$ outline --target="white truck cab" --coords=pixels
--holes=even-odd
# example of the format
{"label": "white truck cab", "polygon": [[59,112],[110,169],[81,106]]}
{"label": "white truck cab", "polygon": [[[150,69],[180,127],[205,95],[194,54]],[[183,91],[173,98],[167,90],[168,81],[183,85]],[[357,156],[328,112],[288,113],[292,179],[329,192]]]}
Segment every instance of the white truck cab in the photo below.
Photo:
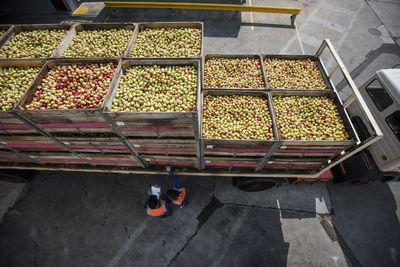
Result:
{"label": "white truck cab", "polygon": [[384,69],[379,71],[365,83],[361,90],[361,92],[370,109],[384,135],[384,137],[370,146],[369,150],[379,169],[383,172],[400,172],[400,69]]}
{"label": "white truck cab", "polygon": [[[370,145],[367,149],[370,155],[379,171],[381,177],[399,178],[400,174],[400,69],[383,69],[378,71],[367,80],[363,85],[359,87],[359,91],[383,134],[383,138]],[[348,109],[353,122],[361,139],[366,138],[372,132],[370,124],[366,123],[365,117],[356,105],[351,104]],[[360,173],[365,166],[356,166],[354,157],[347,160],[347,165],[354,169],[360,168]],[[363,159],[367,161],[364,152]],[[367,163],[366,166],[371,165]]]}

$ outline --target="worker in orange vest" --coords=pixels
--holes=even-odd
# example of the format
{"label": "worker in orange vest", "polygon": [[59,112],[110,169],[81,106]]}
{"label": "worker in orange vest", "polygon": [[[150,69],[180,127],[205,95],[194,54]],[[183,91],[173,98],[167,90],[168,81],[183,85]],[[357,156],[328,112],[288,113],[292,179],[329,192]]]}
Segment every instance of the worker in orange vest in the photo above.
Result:
{"label": "worker in orange vest", "polygon": [[155,195],[151,194],[151,189],[149,189],[148,192],[148,196],[145,203],[145,210],[147,215],[162,218],[173,215],[172,214],[172,210],[170,206],[170,200],[163,194],[160,195],[160,199]]}
{"label": "worker in orange vest", "polygon": [[169,199],[173,204],[178,206],[182,208],[186,206],[190,203],[189,202],[186,198],[186,190],[184,186],[182,186],[172,171],[170,166],[166,166],[166,169],[173,180],[174,182],[174,187],[172,190],[168,190],[166,194]]}

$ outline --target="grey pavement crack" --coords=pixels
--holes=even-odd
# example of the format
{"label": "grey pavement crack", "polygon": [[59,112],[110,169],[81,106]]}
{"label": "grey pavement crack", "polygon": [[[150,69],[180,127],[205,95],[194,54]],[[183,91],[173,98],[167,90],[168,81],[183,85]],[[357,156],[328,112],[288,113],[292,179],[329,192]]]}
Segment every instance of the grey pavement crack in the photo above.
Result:
{"label": "grey pavement crack", "polygon": [[[118,178],[117,176],[114,180],[113,187],[111,191],[111,192],[107,198],[107,202],[111,202],[115,194],[115,190],[118,184]],[[109,218],[112,216],[111,212],[108,212],[108,213],[104,215],[104,219],[101,225],[103,228]],[[125,230],[128,233],[126,226],[124,224]],[[129,239],[130,237],[130,232],[129,234]]]}
{"label": "grey pavement crack", "polygon": [[[399,56],[400,56],[399,50],[394,48],[398,47],[398,43],[393,44],[389,44],[385,43],[381,45],[381,46],[374,50],[372,50],[365,56],[365,60],[362,62],[350,72],[350,76],[355,80],[371,63],[372,62],[382,54],[395,54]],[[339,92],[343,90],[344,89],[346,85],[346,81],[344,79],[338,83],[336,87]],[[391,68],[393,66],[386,66],[387,68]]]}
{"label": "grey pavement crack", "polygon": [[[7,212],[3,215],[4,219],[6,215],[11,211],[15,209],[23,202],[30,192],[32,192],[35,188],[39,186],[52,175],[56,173],[54,172],[48,172],[47,175],[42,178],[38,181],[28,183],[21,192],[15,201],[14,205],[13,206],[8,208]],[[2,222],[1,220],[0,225]],[[32,181],[34,179],[33,177]]]}
{"label": "grey pavement crack", "polygon": [[[32,191],[34,188],[39,187],[40,187],[40,185],[44,183],[45,179],[46,180],[53,175],[57,174],[57,172],[53,171],[48,173],[42,178],[38,180],[40,181],[36,181],[33,177],[31,184],[30,182],[31,186],[31,188],[28,192]],[[39,173],[39,177],[41,177],[40,175]]]}
{"label": "grey pavement crack", "polygon": [[131,234],[128,230],[127,226],[124,224],[124,229],[125,231],[128,235],[128,239],[132,238],[131,237]]}
{"label": "grey pavement crack", "polygon": [[185,244],[176,254],[167,265],[167,267],[172,265],[171,264],[179,257],[179,256],[185,249],[189,244],[194,237],[196,236],[199,231],[199,229],[197,226],[195,231],[189,238],[186,242]]}
{"label": "grey pavement crack", "polygon": [[215,197],[215,186],[216,182],[215,184],[216,178],[214,175],[213,180],[212,195],[212,197]]}
{"label": "grey pavement crack", "polygon": [[[364,1],[366,5],[367,5],[370,10],[380,22],[381,24],[385,25],[382,20],[378,15],[374,9],[371,5],[369,1],[365,0]],[[390,32],[388,33],[392,36],[390,33]]]}
{"label": "grey pavement crack", "polygon": [[36,242],[34,246],[34,254],[35,252],[34,256],[33,263],[34,266],[38,266],[37,262],[38,254],[37,256],[38,252],[38,243]]}
{"label": "grey pavement crack", "polygon": [[256,208],[268,210],[277,210],[290,212],[305,213],[316,215],[332,215],[329,213],[330,214],[325,214],[316,212],[303,210],[299,209],[298,210],[294,209],[289,209],[274,207],[268,207],[256,205],[252,205],[242,204],[232,203],[222,202],[223,205],[228,205],[241,207]]}
{"label": "grey pavement crack", "polygon": [[103,228],[108,218],[108,216],[104,216],[104,217],[103,221],[101,225]]}
{"label": "grey pavement crack", "polygon": [[193,234],[189,237],[184,245],[175,255],[166,266],[171,266],[173,263],[186,248],[190,243],[193,238],[198,234],[201,228],[218,208],[220,208],[225,205],[235,206],[239,207],[254,208],[269,210],[273,210],[291,212],[304,213],[322,216],[329,216],[332,214],[323,214],[316,212],[309,211],[298,209],[300,210],[292,209],[285,209],[274,207],[267,207],[255,205],[238,204],[236,203],[221,202],[214,196],[215,190],[215,176],[214,179],[212,195],[212,200],[204,207],[200,213],[197,218],[199,222]]}
{"label": "grey pavement crack", "polygon": [[385,3],[397,5],[400,5],[400,3],[389,1],[382,1],[374,0],[376,1],[371,1],[371,3]]}
{"label": "grey pavement crack", "polygon": [[117,187],[118,183],[118,178],[117,176],[114,180],[113,187],[111,191],[111,193],[108,198],[108,202],[111,202],[111,200],[114,196],[116,187]]}
{"label": "grey pavement crack", "polygon": [[171,265],[179,256],[185,249],[190,243],[193,238],[197,235],[201,228],[207,221],[217,209],[222,207],[223,205],[218,199],[213,196],[212,195],[211,201],[205,206],[197,217],[197,218],[199,222],[197,226],[196,227],[195,231],[188,239],[185,244],[175,255],[167,265],[167,266],[171,266]]}
{"label": "grey pavement crack", "polygon": [[88,197],[88,193],[86,189],[85,190],[85,185],[82,177],[80,177],[80,183],[84,193],[86,197]]}

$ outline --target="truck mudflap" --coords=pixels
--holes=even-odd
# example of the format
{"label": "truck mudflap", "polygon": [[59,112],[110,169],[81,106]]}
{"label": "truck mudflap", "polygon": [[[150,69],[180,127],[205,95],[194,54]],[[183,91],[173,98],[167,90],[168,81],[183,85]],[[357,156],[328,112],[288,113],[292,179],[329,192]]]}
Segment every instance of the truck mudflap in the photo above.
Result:
{"label": "truck mudflap", "polygon": [[340,163],[331,169],[334,176],[334,184],[343,184],[352,185],[367,184],[374,181],[379,180],[383,177],[382,171],[381,173],[372,158],[372,157],[368,151],[365,150]]}

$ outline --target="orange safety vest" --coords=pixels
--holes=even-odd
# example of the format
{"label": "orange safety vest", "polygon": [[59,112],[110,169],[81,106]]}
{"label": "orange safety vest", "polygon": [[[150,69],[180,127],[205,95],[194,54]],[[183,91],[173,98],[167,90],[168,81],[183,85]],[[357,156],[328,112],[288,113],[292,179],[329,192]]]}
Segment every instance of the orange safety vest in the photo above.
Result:
{"label": "orange safety vest", "polygon": [[175,205],[181,205],[185,198],[186,194],[186,192],[185,187],[180,188],[178,189],[174,187],[174,190],[181,192],[180,193],[177,199],[175,200],[171,199],[172,203]]}
{"label": "orange safety vest", "polygon": [[160,207],[159,207],[155,209],[151,209],[148,204],[146,205],[147,215],[152,216],[157,216],[155,217],[161,216],[167,212],[166,203],[164,200],[161,200]]}

